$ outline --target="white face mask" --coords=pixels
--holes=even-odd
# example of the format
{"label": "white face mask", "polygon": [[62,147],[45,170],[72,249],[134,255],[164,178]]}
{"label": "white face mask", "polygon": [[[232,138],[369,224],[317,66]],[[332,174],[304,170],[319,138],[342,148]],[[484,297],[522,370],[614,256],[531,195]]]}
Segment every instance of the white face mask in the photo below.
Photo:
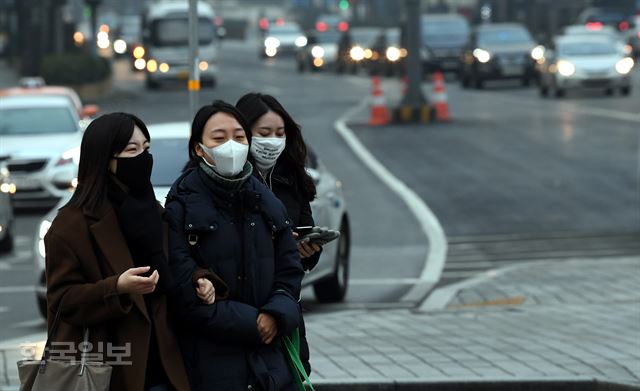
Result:
{"label": "white face mask", "polygon": [[282,137],[253,137],[250,151],[255,160],[257,166],[260,170],[265,171],[273,167],[278,158],[284,150],[286,145],[286,138]]}
{"label": "white face mask", "polygon": [[215,171],[222,176],[227,177],[231,177],[241,173],[247,160],[248,149],[249,149],[248,145],[239,143],[233,140],[229,140],[223,144],[213,148],[209,148],[200,143],[201,147],[206,154],[213,159],[214,163],[213,165],[208,162],[203,158],[206,164],[210,166]]}

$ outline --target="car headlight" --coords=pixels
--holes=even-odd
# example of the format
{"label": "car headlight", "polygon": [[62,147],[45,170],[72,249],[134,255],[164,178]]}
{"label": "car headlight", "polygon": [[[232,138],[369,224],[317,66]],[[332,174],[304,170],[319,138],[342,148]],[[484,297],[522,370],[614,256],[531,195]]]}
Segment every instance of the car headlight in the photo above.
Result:
{"label": "car headlight", "polygon": [[308,41],[306,37],[304,36],[298,36],[295,41],[295,45],[298,47],[303,47],[307,45]]}
{"label": "car headlight", "polygon": [[314,46],[311,51],[312,56],[315,58],[320,58],[324,57],[325,53],[325,51],[322,47],[318,46]]}
{"label": "car headlight", "polygon": [[121,39],[119,39],[114,42],[113,47],[114,51],[119,54],[123,54],[125,53],[127,49],[127,45],[125,41]]}
{"label": "car headlight", "polygon": [[625,57],[617,62],[615,66],[616,71],[620,74],[625,75],[629,73],[632,69],[634,66],[634,61],[633,59],[629,57]]}
{"label": "car headlight", "polygon": [[56,166],[59,166],[68,164],[72,163],[79,164],[80,156],[80,147],[76,147],[71,149],[64,152],[56,164]]}
{"label": "car headlight", "polygon": [[486,63],[490,61],[491,57],[490,53],[487,51],[483,49],[478,48],[473,51],[473,52],[474,57],[480,62],[482,63]]}
{"label": "car headlight", "polygon": [[389,61],[394,62],[400,59],[400,51],[398,48],[394,47],[388,47],[386,51],[386,56]]}
{"label": "car headlight", "polygon": [[39,227],[38,248],[39,255],[43,258],[47,257],[46,256],[45,246],[44,242],[44,238],[46,235],[51,226],[51,221],[45,219],[41,222]]}
{"label": "car headlight", "polygon": [[353,60],[356,61],[361,61],[365,56],[365,52],[363,48],[359,46],[354,46],[350,51],[350,55]]}
{"label": "car headlight", "polygon": [[140,46],[137,46],[133,51],[133,57],[136,59],[141,59],[143,58],[145,54],[145,50],[144,47]]}
{"label": "car headlight", "polygon": [[264,42],[264,46],[268,48],[277,48],[280,46],[280,42],[277,38],[273,37],[267,37]]}
{"label": "car headlight", "polygon": [[557,64],[557,69],[559,73],[563,76],[568,77],[574,74],[575,72],[575,67],[571,62],[564,60],[560,60]]}
{"label": "car headlight", "polygon": [[3,183],[1,184],[0,185],[0,192],[7,194],[15,194],[15,193],[17,189],[15,184],[11,183]]}
{"label": "car headlight", "polygon": [[541,45],[539,45],[532,49],[531,53],[531,57],[535,60],[537,61],[542,59],[543,57],[544,59],[545,47]]}

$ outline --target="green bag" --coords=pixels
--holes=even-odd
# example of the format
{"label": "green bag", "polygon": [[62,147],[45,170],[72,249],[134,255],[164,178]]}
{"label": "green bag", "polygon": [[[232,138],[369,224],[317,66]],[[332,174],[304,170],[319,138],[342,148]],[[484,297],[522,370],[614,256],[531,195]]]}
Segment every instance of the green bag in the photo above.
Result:
{"label": "green bag", "polygon": [[300,346],[299,329],[297,328],[292,332],[291,336],[283,336],[283,342],[287,351],[287,357],[292,369],[295,382],[298,386],[299,390],[304,391],[306,390],[305,385],[305,381],[311,391],[315,391],[312,384],[300,359]]}

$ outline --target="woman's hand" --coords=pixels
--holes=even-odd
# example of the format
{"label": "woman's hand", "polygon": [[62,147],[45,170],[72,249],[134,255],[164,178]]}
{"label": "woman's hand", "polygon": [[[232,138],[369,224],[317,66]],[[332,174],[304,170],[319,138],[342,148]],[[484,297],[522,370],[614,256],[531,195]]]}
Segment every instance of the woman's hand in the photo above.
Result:
{"label": "woman's hand", "polygon": [[116,290],[120,294],[137,294],[142,295],[152,293],[155,289],[159,279],[159,274],[156,269],[149,277],[140,276],[145,273],[147,273],[150,269],[149,265],[144,267],[130,268],[124,272],[118,277]]}
{"label": "woman's hand", "polygon": [[201,278],[197,280],[197,284],[198,284],[196,289],[197,295],[205,304],[213,304],[215,301],[215,289],[211,281],[205,278]]}
{"label": "woman's hand", "polygon": [[265,313],[259,313],[257,320],[257,327],[261,337],[262,341],[267,345],[271,343],[278,332],[276,321],[272,315]]}
{"label": "woman's hand", "polygon": [[[321,247],[317,244],[302,240],[297,242],[297,247],[301,258],[307,258],[320,251]],[[297,232],[293,232],[294,239],[296,239],[296,241],[299,236]]]}

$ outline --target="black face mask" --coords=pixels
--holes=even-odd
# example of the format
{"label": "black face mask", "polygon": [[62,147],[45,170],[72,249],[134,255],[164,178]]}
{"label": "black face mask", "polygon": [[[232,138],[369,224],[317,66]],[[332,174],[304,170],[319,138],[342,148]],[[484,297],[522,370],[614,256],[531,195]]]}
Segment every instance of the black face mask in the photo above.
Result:
{"label": "black face mask", "polygon": [[151,188],[151,180],[150,182],[153,164],[153,156],[147,150],[134,157],[117,157],[117,167],[115,175],[121,182],[129,188],[131,194],[140,194]]}

